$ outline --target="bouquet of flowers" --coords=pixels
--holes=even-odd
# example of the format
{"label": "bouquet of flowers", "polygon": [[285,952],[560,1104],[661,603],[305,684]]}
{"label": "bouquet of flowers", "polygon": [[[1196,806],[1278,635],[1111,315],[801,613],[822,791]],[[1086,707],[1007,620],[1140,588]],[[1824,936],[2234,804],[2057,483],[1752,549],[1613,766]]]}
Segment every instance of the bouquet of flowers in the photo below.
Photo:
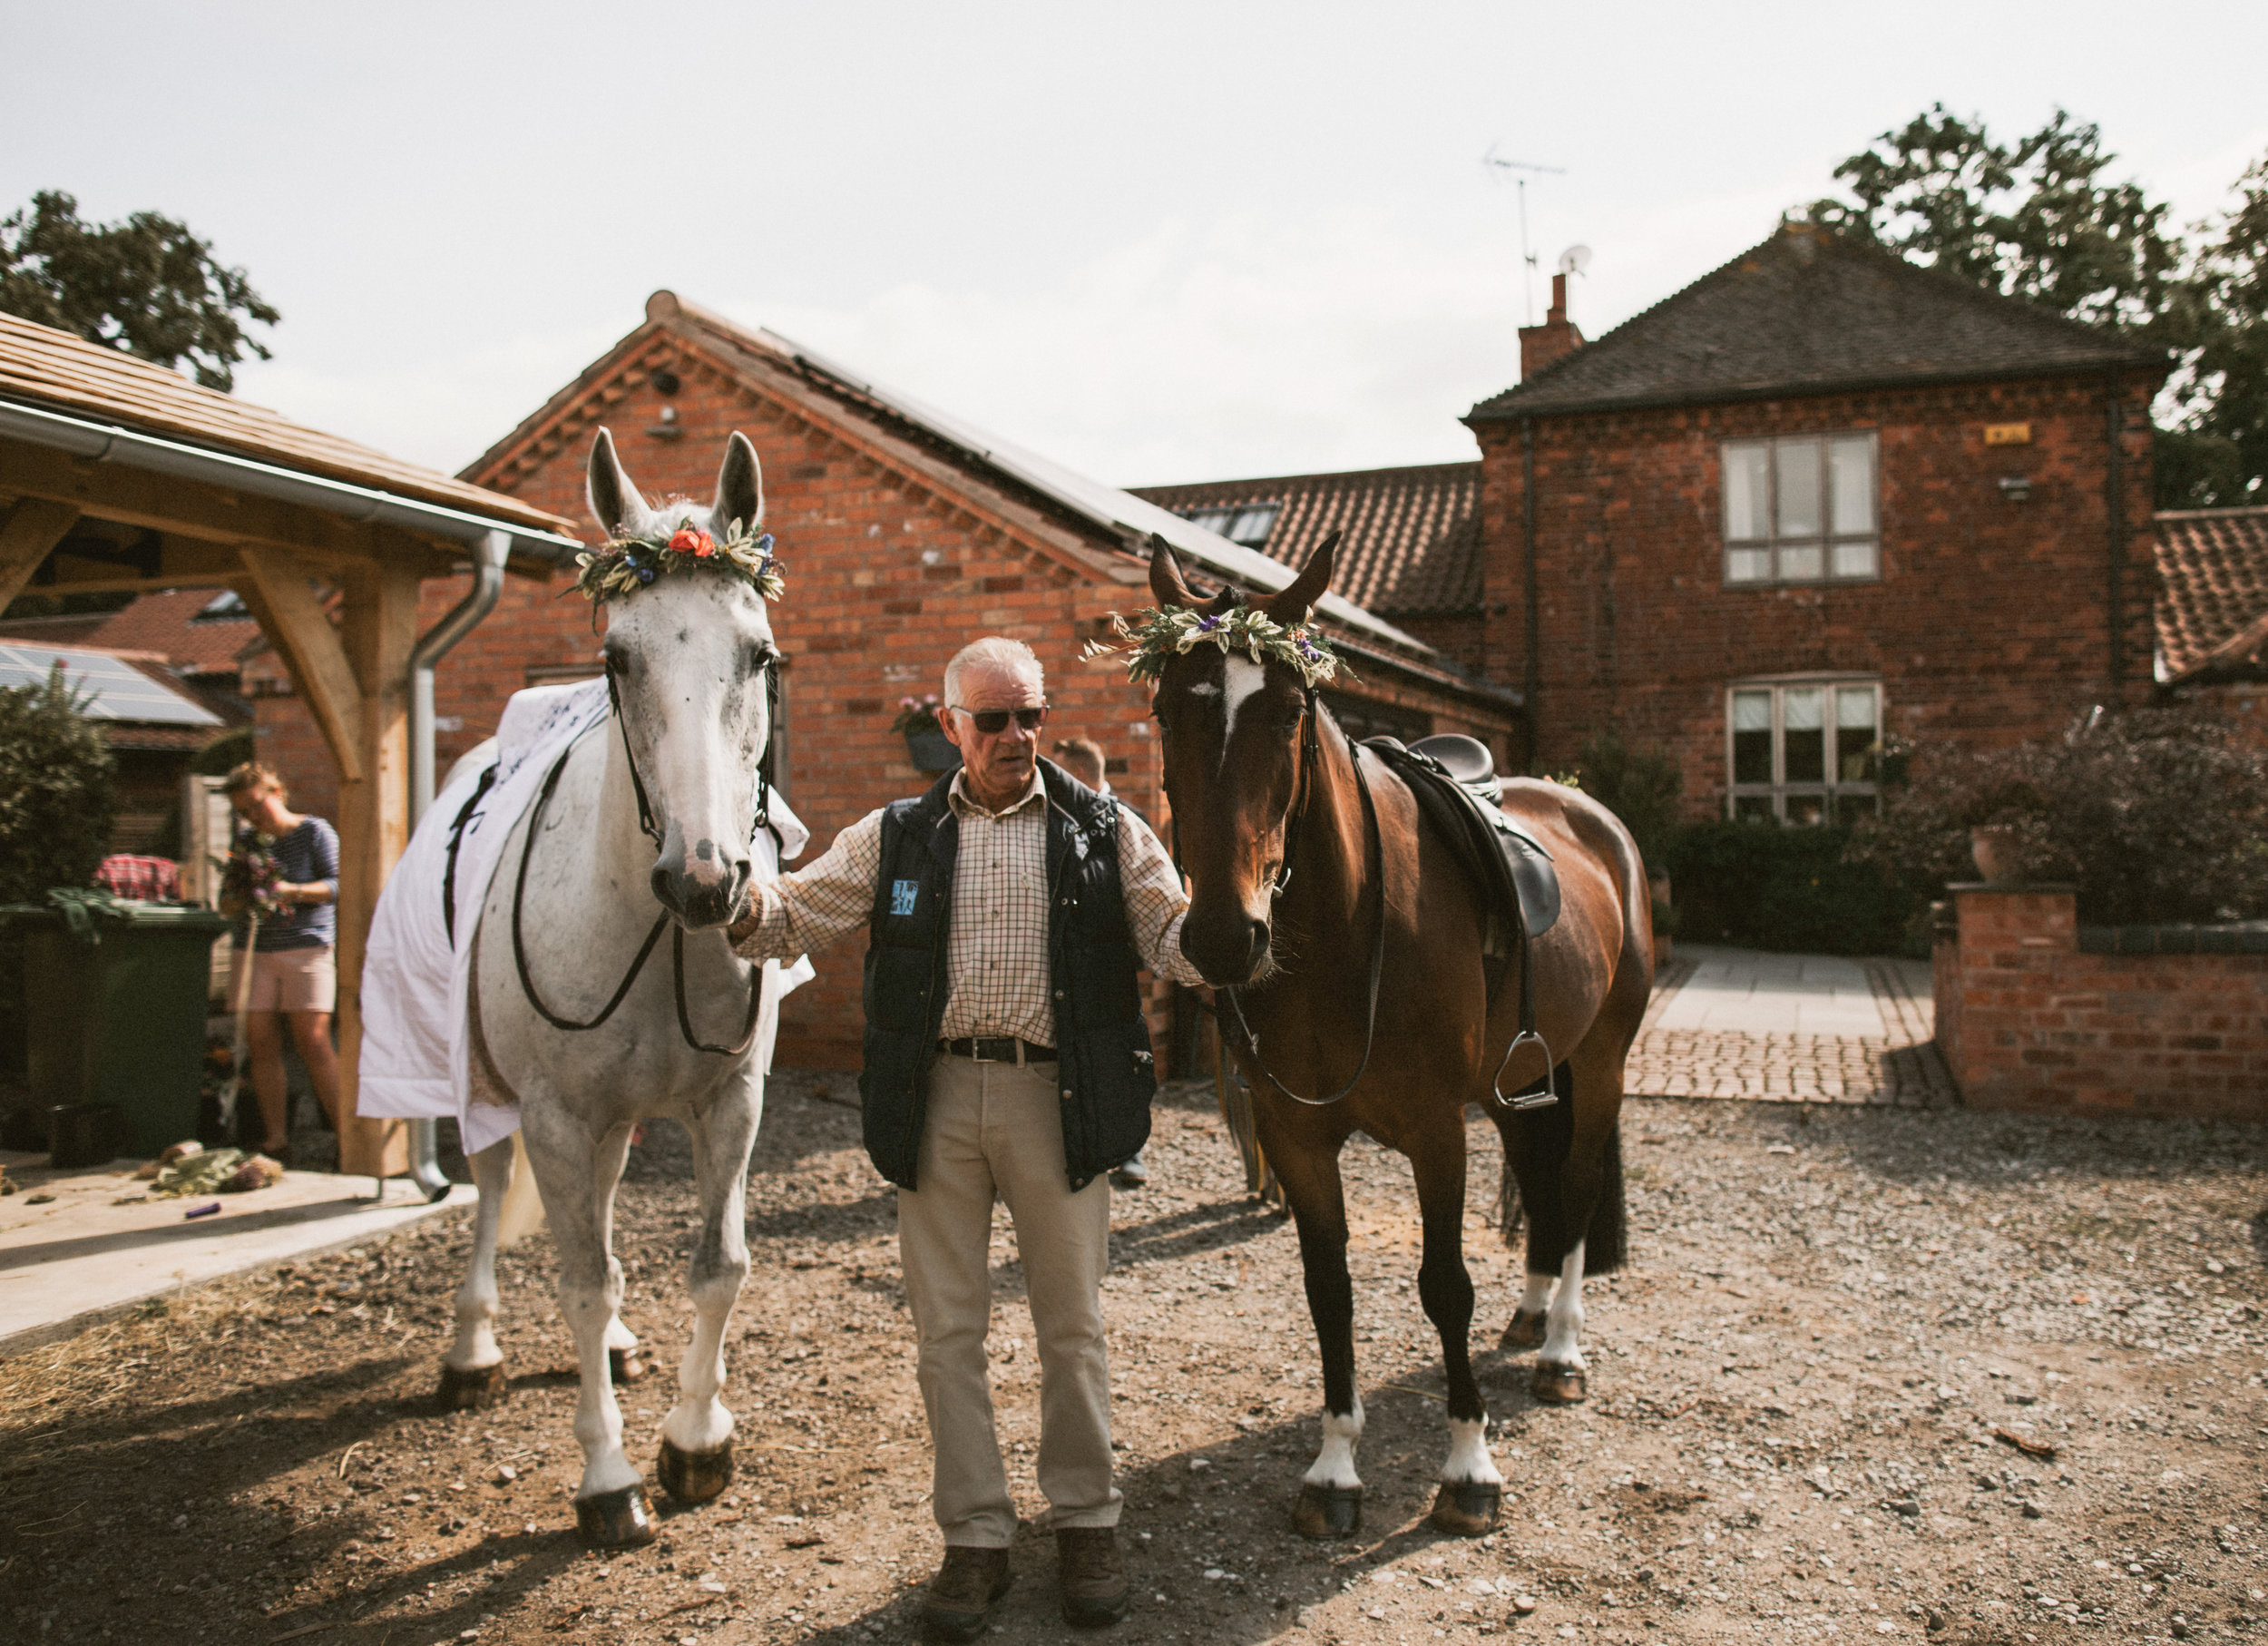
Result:
{"label": "bouquet of flowers", "polygon": [[894,733],[911,734],[937,732],[942,730],[940,717],[942,706],[940,698],[933,693],[919,697],[905,695],[898,699],[898,712],[891,729]]}
{"label": "bouquet of flowers", "polygon": [[225,910],[251,913],[261,918],[271,917],[283,910],[277,890],[282,883],[280,866],[273,852],[275,837],[262,833],[241,837],[238,847],[222,866],[220,897]]}

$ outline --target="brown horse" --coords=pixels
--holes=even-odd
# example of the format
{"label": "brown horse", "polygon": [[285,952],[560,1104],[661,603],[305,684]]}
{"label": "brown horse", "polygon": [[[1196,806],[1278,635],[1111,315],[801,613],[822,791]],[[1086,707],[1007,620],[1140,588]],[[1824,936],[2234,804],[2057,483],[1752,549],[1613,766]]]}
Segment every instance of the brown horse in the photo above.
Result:
{"label": "brown horse", "polygon": [[[1504,1337],[1507,1347],[1541,1347],[1531,1386],[1548,1403],[1583,1399],[1581,1278],[1618,1268],[1624,1253],[1618,1121],[1626,1058],[1648,1002],[1652,967],[1648,882],[1636,844],[1614,815],[1574,789],[1528,779],[1509,784],[1505,807],[1553,856],[1561,887],[1562,915],[1533,945],[1535,1023],[1548,1046],[1567,1049],[1556,1072],[1557,1102],[1517,1109],[1495,1097],[1551,1073],[1529,1047],[1504,1067],[1518,1025],[1519,958],[1490,991],[1481,893],[1398,776],[1345,738],[1296,667],[1200,643],[1165,661],[1153,703],[1163,740],[1166,789],[1192,898],[1181,945],[1217,992],[1224,1034],[1255,1094],[1258,1137],[1295,1217],[1325,1379],[1324,1445],[1301,1484],[1294,1527],[1308,1536],[1342,1535],[1359,1528],[1362,1488],[1354,1463],[1364,1412],[1354,1384],[1352,1287],[1339,1152],[1358,1129],[1412,1161],[1423,1227],[1419,1296],[1442,1345],[1451,1444],[1432,1518],[1441,1530],[1476,1536],[1494,1524],[1502,1494],[1468,1344],[1475,1293],[1461,1250],[1467,1170],[1464,1106],[1477,1103],[1497,1123],[1530,1228],[1527,1291]],[[1167,544],[1154,540],[1150,583],[1159,605],[1224,617],[1241,597],[1191,592]],[[1328,543],[1263,611],[1286,630],[1299,627],[1329,584],[1334,547]]]}

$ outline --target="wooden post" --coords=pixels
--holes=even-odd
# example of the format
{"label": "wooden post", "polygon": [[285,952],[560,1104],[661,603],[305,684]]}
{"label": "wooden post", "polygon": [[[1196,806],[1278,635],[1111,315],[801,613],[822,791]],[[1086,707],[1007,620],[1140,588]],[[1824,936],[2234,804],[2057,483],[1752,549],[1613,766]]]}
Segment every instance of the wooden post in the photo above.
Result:
{"label": "wooden post", "polygon": [[341,1076],[340,1171],[389,1177],[408,1170],[406,1129],[356,1116],[362,1017],[359,989],[368,931],[379,891],[407,843],[409,826],[408,670],[416,635],[419,583],[414,567],[381,563],[354,566],[346,573],[340,639],[359,690],[359,720],[353,763],[340,759],[341,882],[337,915]]}

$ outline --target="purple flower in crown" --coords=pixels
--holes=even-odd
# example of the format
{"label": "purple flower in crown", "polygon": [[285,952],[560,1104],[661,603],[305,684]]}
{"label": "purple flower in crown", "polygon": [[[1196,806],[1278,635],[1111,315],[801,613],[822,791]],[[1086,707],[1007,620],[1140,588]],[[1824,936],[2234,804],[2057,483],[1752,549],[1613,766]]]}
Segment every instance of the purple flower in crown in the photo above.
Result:
{"label": "purple flower in crown", "polygon": [[1226,625],[1227,617],[1217,615],[1208,615],[1199,619],[1196,628],[1199,633],[1212,633]]}

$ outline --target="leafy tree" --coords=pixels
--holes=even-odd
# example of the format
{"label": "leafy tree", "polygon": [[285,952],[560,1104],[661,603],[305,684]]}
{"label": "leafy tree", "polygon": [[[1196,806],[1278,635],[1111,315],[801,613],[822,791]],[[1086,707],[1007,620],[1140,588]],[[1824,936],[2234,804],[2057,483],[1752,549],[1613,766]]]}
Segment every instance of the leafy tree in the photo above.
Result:
{"label": "leafy tree", "polygon": [[2099,128],[2058,109],[2040,130],[2009,143],[1994,139],[1980,118],[1953,115],[1941,103],[1842,162],[1833,173],[1849,196],[1819,200],[1808,211],[1813,221],[1966,278],[1985,288],[2165,348],[2178,358],[2155,450],[2159,506],[2227,506],[2257,499],[2268,469],[2268,159],[2245,174],[2239,209],[2184,236],[2167,226],[2168,210],[2134,181],[2109,178],[2116,156],[2104,147]]}
{"label": "leafy tree", "polygon": [[0,903],[38,902],[52,886],[87,886],[106,848],[115,808],[114,760],[99,730],[81,714],[82,701],[57,666],[42,684],[0,689]]}
{"label": "leafy tree", "polygon": [[1578,787],[1613,811],[1630,831],[1650,871],[1666,869],[1670,845],[1679,825],[1683,775],[1674,759],[1659,749],[1630,749],[1617,730],[1609,729],[1593,734],[1582,747],[1577,770]]}
{"label": "leafy tree", "polygon": [[274,326],[281,315],[254,291],[243,269],[223,267],[184,223],[153,212],[139,212],[112,225],[83,222],[73,196],[57,191],[34,193],[31,205],[0,220],[0,311],[64,330],[171,368],[188,358],[199,384],[225,392],[233,387],[232,367],[249,352],[265,360],[270,352],[245,330],[247,321]]}

